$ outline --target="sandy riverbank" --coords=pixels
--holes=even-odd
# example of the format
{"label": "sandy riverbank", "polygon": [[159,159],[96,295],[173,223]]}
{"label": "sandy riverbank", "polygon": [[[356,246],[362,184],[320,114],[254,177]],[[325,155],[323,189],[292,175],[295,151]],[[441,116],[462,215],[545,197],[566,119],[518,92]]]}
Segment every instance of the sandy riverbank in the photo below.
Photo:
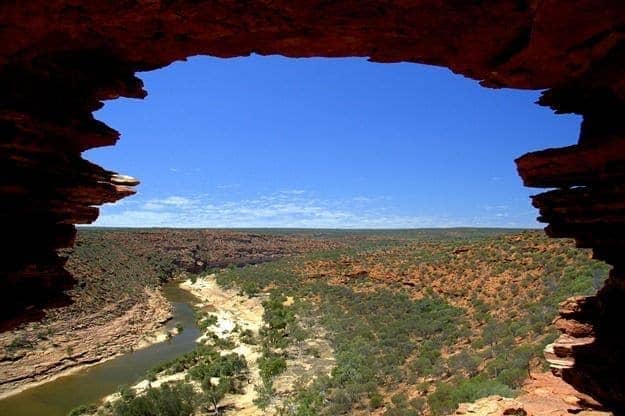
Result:
{"label": "sandy riverbank", "polygon": [[[250,329],[256,336],[263,325],[263,314],[264,310],[261,298],[241,295],[235,290],[228,290],[217,285],[214,275],[209,275],[203,278],[199,278],[193,283],[188,280],[182,283],[180,287],[189,291],[201,301],[196,307],[212,309],[211,314],[217,316],[217,324],[210,329],[221,338],[225,338],[232,334],[235,327],[239,327],[242,331]],[[257,395],[254,387],[261,384],[261,380],[257,361],[261,354],[259,346],[246,344],[240,341],[237,334],[235,338],[236,347],[223,353],[236,353],[244,356],[248,364],[249,370],[249,382],[243,389],[243,394],[227,395],[221,404],[233,409],[232,414],[247,416],[265,415],[266,412],[258,408],[253,402]]]}
{"label": "sandy riverbank", "polygon": [[[261,383],[257,360],[261,355],[259,346],[246,344],[240,341],[239,332],[250,329],[256,336],[263,325],[263,313],[262,300],[257,297],[251,298],[241,295],[237,291],[225,289],[217,285],[214,274],[198,278],[193,282],[187,280],[181,283],[180,287],[192,293],[200,302],[194,305],[198,310],[205,310],[217,317],[217,323],[209,328],[211,332],[223,339],[228,338],[235,343],[235,348],[221,351],[221,355],[234,353],[244,356],[247,362],[249,370],[249,382],[244,386],[241,394],[227,394],[225,398],[220,401],[220,406],[229,409],[226,413],[244,416],[263,416],[267,412],[259,409],[253,402],[257,395],[254,387]],[[131,386],[138,394],[150,387],[157,387],[167,382],[185,379],[186,372],[157,376],[154,381],[143,380]],[[111,402],[119,399],[119,392],[105,397],[103,402]],[[202,336],[196,340],[200,343],[205,341],[206,337]],[[236,327],[241,331],[235,331]]]}

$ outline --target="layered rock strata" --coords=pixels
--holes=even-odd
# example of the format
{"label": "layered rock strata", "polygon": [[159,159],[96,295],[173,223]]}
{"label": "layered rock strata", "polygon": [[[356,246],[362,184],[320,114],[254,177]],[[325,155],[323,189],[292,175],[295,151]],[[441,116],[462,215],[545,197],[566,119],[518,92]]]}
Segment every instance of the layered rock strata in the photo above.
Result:
{"label": "layered rock strata", "polygon": [[622,342],[618,324],[623,296],[623,204],[625,161],[623,102],[625,95],[625,8],[621,0],[400,1],[375,0],[231,1],[137,0],[114,2],[78,0],[33,0],[0,4],[0,195],[0,225],[4,232],[3,254],[0,260],[0,312],[6,328],[28,315],[37,315],[42,306],[66,301],[61,293],[73,283],[55,249],[72,245],[75,231],[72,224],[93,222],[98,214],[97,205],[131,195],[135,181],[119,177],[80,158],[82,150],[114,144],[120,134],[91,116],[104,100],[122,97],[143,98],[146,94],[135,72],[155,69],[196,54],[224,57],[244,56],[254,53],[299,57],[322,56],[361,56],[376,62],[416,62],[444,66],[491,87],[546,89],[540,103],[562,113],[576,113],[584,116],[579,143],[571,147],[528,154],[517,162],[526,185],[555,189],[533,198],[550,235],[576,238],[580,246],[593,248],[596,257],[615,265],[609,283],[593,301],[595,311],[579,321],[589,326],[595,341],[573,350],[574,364],[561,370],[565,378],[619,406],[625,405],[623,378],[614,378],[623,367]]}
{"label": "layered rock strata", "polygon": [[533,205],[540,210],[539,220],[548,224],[545,231],[549,236],[574,238],[578,247],[593,248],[593,257],[613,265],[609,278],[596,296],[571,298],[561,304],[560,317],[554,322],[563,335],[553,344],[547,347],[545,354],[554,372],[581,390],[590,393],[604,403],[621,411],[625,408],[625,334],[622,330],[622,318],[625,305],[625,237],[625,129],[624,106],[622,101],[606,91],[593,93],[553,90],[543,95],[541,102],[584,116],[578,143],[568,147],[529,153],[516,160],[519,172],[527,186],[555,189],[533,196]]}
{"label": "layered rock strata", "polygon": [[521,388],[519,396],[514,399],[497,396],[491,396],[480,399],[472,403],[461,403],[453,415],[490,416],[569,416],[573,414],[583,416],[614,416],[613,413],[596,409],[598,404],[591,398],[578,391],[560,379],[548,373],[533,373]]}
{"label": "layered rock strata", "polygon": [[166,339],[166,329],[161,325],[172,317],[172,306],[159,291],[146,289],[144,295],[144,301],[136,303],[133,307],[115,317],[111,309],[117,308],[118,304],[113,304],[108,308],[96,311],[79,325],[71,326],[77,322],[72,318],[71,324],[61,321],[54,324],[49,328],[50,334],[38,340],[36,347],[13,349],[5,336],[8,332],[0,334],[0,398],[7,397],[28,388],[83,369],[87,366],[97,364],[134,350],[148,346],[155,342],[161,342]]}

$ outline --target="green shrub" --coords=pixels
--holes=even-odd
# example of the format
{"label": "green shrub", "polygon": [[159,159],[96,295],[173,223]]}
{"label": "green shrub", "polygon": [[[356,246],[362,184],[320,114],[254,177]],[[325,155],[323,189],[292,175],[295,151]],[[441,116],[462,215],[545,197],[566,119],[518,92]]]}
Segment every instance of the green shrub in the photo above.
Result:
{"label": "green shrub", "polygon": [[219,355],[211,360],[202,362],[190,369],[188,373],[191,378],[200,382],[211,377],[237,377],[247,372],[248,368],[245,358],[241,355],[240,355],[234,353],[226,355]]}
{"label": "green shrub", "polygon": [[97,410],[97,406],[92,404],[93,405],[82,405],[75,408],[71,410],[68,414],[68,416],[79,416],[87,414],[95,413]]}
{"label": "green shrub", "polygon": [[196,320],[198,327],[202,332],[206,331],[209,327],[214,326],[218,323],[218,316],[201,311],[198,312],[196,312]]}
{"label": "green shrub", "polygon": [[127,392],[123,394],[121,399],[115,402],[112,407],[114,416],[191,416],[196,410],[198,403],[198,396],[191,385],[186,383],[177,383],[175,384],[165,384],[158,388],[151,388],[141,395]]}
{"label": "green shrub", "polygon": [[373,392],[369,397],[369,407],[372,409],[376,409],[382,407],[384,404],[384,400],[382,395],[377,392]]}
{"label": "green shrub", "polygon": [[224,350],[231,350],[235,348],[236,347],[236,343],[229,337],[225,338],[222,338],[214,334],[212,334],[210,338],[211,338],[213,345],[217,348]]}
{"label": "green shrub", "polygon": [[181,356],[166,362],[157,365],[151,369],[148,373],[151,373],[155,375],[162,372],[166,372],[172,374],[186,370],[201,362],[209,362],[219,357],[219,353],[212,346],[206,345],[198,345],[195,350],[184,354]]}
{"label": "green shrub", "polygon": [[7,351],[14,351],[20,349],[24,349],[28,348],[29,349],[34,347],[34,343],[28,339],[29,338],[24,335],[20,335],[13,339],[10,344],[7,345],[6,348]]}
{"label": "green shrub", "polygon": [[242,331],[240,335],[240,341],[243,343],[250,345],[256,345],[257,341],[252,330],[248,329],[245,329],[247,330]]}
{"label": "green shrub", "polygon": [[231,381],[228,377],[224,377],[219,380],[217,385],[213,384],[209,378],[204,380],[201,385],[204,395],[204,400],[208,402],[212,407],[214,413],[218,415],[220,414],[218,406],[219,402],[224,398],[225,394],[232,390],[231,385]]}
{"label": "green shrub", "polygon": [[481,375],[468,379],[459,379],[451,383],[437,383],[435,392],[428,396],[428,404],[433,415],[443,415],[453,413],[458,404],[465,402],[472,402],[480,398],[492,395],[500,395],[506,397],[512,397],[517,393],[498,381],[488,379]]}
{"label": "green shrub", "polygon": [[265,409],[269,405],[274,394],[272,383],[266,383],[264,382],[259,385],[255,387],[257,394],[256,398],[252,401],[261,409]]}
{"label": "green shrub", "polygon": [[390,416],[417,416],[421,414],[418,410],[412,407],[412,402],[409,402],[405,393],[401,393],[394,395],[391,399],[391,403],[392,403],[385,413],[385,415]]}
{"label": "green shrub", "polygon": [[281,356],[271,353],[266,353],[261,356],[258,360],[259,369],[261,377],[264,381],[268,381],[279,374],[286,370],[286,360]]}

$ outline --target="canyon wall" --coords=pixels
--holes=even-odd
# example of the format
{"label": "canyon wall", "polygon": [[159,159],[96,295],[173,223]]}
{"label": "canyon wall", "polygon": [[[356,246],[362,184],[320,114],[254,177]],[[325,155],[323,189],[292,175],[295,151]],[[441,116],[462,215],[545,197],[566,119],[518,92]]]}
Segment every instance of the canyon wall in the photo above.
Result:
{"label": "canyon wall", "polygon": [[576,97],[572,91],[564,102],[553,92],[546,93],[541,101],[560,108],[557,104],[584,115],[578,144],[559,149],[550,149],[525,155],[517,160],[518,170],[527,186],[555,189],[533,196],[533,203],[540,211],[539,220],[549,224],[544,231],[551,237],[574,237],[577,247],[592,248],[594,257],[614,266],[605,285],[596,296],[572,298],[562,304],[556,327],[564,333],[554,344],[547,347],[546,356],[554,371],[580,390],[591,393],[604,403],[622,410],[625,403],[625,338],[622,321],[625,310],[625,239],[625,119],[622,115],[625,107],[619,99],[604,90]]}
{"label": "canyon wall", "polygon": [[488,86],[546,90],[539,103],[560,112],[584,115],[579,142],[569,147],[530,153],[516,161],[525,185],[552,189],[533,198],[551,237],[574,237],[580,246],[593,248],[596,257],[615,266],[610,279],[598,296],[564,305],[560,325],[566,335],[554,346],[554,365],[564,378],[614,406],[625,406],[624,344],[619,322],[625,296],[623,262],[625,205],[625,107],[625,8],[621,0],[357,0],[246,1],[154,0],[91,1],[83,0],[26,0],[0,3],[0,195],[0,222],[5,236],[0,264],[0,312],[4,329],[42,313],[40,308],[68,301],[62,293],[73,282],[56,250],[74,243],[75,225],[95,221],[99,205],[131,195],[138,181],[93,165],[80,156],[85,149],[115,144],[120,134],[91,116],[106,100],[120,97],[143,98],[146,94],[135,72],[155,69],[196,54],[228,57],[275,53],[290,57],[366,57],[375,62],[414,62],[443,66]]}

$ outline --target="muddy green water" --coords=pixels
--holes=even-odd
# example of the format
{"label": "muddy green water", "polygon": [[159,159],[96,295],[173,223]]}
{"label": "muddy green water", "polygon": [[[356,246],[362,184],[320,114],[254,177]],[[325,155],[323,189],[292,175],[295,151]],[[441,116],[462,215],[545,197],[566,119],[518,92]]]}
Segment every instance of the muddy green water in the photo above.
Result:
{"label": "muddy green water", "polygon": [[201,334],[196,325],[192,305],[198,301],[187,291],[179,288],[176,281],[164,285],[163,294],[174,306],[173,319],[166,324],[171,328],[180,322],[184,328],[183,332],[166,341],[119,357],[30,389],[0,401],[0,416],[66,416],[70,410],[77,406],[96,402],[108,395],[117,391],[119,386],[133,383],[141,379],[145,372],[159,363],[176,357],[195,348],[195,341]]}

